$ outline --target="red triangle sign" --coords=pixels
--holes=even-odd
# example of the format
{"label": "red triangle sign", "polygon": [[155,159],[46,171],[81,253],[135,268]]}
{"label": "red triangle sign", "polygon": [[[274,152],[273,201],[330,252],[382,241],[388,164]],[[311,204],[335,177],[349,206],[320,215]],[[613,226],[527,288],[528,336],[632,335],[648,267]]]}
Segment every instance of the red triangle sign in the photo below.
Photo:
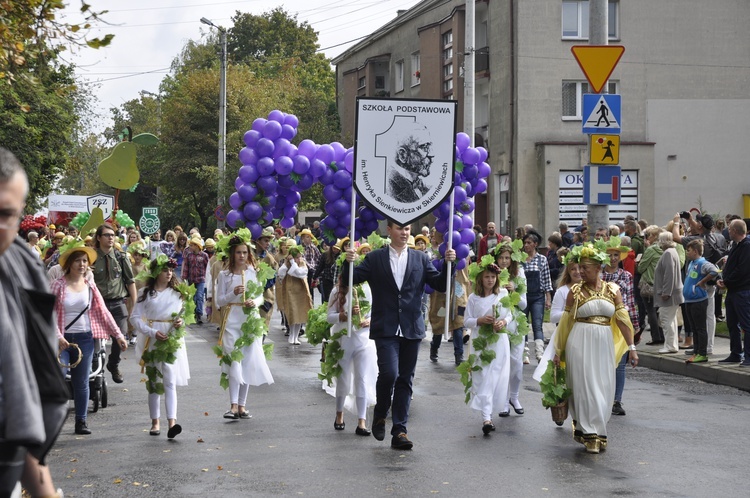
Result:
{"label": "red triangle sign", "polygon": [[611,45],[577,45],[570,48],[573,54],[586,77],[591,87],[592,93],[600,93],[603,87],[611,75],[623,54],[625,50],[625,46]]}

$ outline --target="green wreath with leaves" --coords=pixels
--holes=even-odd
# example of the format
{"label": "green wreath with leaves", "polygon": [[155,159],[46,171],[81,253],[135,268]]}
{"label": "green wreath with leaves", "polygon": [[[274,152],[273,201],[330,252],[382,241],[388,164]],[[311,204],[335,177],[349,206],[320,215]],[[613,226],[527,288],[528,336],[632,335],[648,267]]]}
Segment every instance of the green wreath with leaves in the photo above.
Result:
{"label": "green wreath with leaves", "polygon": [[186,334],[186,326],[195,323],[195,303],[193,299],[196,291],[195,286],[182,282],[176,286],[175,290],[179,292],[183,301],[183,305],[178,313],[172,313],[173,320],[182,319],[183,323],[179,328],[170,328],[165,341],[155,341],[153,349],[143,352],[142,359],[145,365],[146,383],[146,388],[149,394],[164,394],[163,374],[156,365],[160,363],[174,364],[176,360],[176,353],[183,344],[182,340]]}
{"label": "green wreath with leaves", "polygon": [[[250,345],[257,339],[261,339],[267,330],[265,320],[261,317],[257,306],[242,308],[247,320],[240,326],[241,335],[235,342],[232,350],[226,354],[218,344],[212,349],[219,359],[219,364],[230,366],[234,362],[241,362],[244,358],[243,348]],[[276,273],[272,267],[264,262],[259,262],[257,276],[259,282],[247,281],[246,286],[247,295],[256,298],[262,296],[268,280],[274,278]],[[221,372],[219,385],[226,390],[230,386],[227,372]],[[273,349],[273,343],[263,344],[263,351],[267,360],[271,360]]]}

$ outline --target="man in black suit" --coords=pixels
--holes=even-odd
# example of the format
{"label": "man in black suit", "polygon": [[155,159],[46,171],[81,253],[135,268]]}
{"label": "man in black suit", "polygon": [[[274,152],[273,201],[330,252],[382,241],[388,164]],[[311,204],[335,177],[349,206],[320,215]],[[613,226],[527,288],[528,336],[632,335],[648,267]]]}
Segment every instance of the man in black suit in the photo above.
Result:
{"label": "man in black suit", "polygon": [[[413,443],[408,439],[406,426],[412,391],[412,384],[421,340],[425,337],[425,326],[421,310],[421,297],[426,283],[438,291],[445,292],[447,281],[447,264],[440,272],[435,269],[427,254],[406,248],[411,226],[400,226],[389,219],[387,231],[391,241],[390,245],[367,254],[363,262],[354,268],[353,280],[355,285],[365,281],[369,282],[373,297],[370,336],[376,343],[379,373],[376,386],[377,401],[374,409],[373,436],[381,442],[385,437],[386,418],[392,403],[392,447],[398,449],[412,449]],[[356,252],[351,246],[345,258],[350,262],[356,260]],[[446,251],[445,260],[453,262],[457,258],[453,249]],[[342,282],[348,282],[349,264],[343,265]]]}

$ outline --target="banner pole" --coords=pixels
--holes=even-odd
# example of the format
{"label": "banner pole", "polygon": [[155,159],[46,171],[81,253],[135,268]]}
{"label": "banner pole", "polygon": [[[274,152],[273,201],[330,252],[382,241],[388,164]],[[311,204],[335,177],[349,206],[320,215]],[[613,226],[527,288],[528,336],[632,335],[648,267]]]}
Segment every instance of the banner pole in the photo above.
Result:
{"label": "banner pole", "polygon": [[[450,307],[451,299],[451,277],[452,263],[446,260],[445,259],[444,264],[447,264],[447,280],[445,296],[445,304],[446,316],[443,333],[446,338],[447,336],[451,319]],[[455,201],[455,189],[452,189],[450,197],[450,215],[448,229],[449,237],[447,243],[446,252],[452,249],[453,220]]]}
{"label": "banner pole", "polygon": [[[348,287],[347,325],[347,337],[351,337],[352,329],[352,317],[353,299],[354,295],[353,290],[353,283],[354,261],[347,263],[349,264]],[[352,187],[351,206],[351,220],[349,236],[350,240],[349,245],[350,249],[354,249],[355,236],[356,197],[356,190]]]}

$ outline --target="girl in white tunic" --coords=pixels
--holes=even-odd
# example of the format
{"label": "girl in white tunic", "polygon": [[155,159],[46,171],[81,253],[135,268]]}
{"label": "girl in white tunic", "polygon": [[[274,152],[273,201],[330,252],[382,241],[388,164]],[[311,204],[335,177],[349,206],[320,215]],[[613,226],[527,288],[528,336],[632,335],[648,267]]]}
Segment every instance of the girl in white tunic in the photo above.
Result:
{"label": "girl in white tunic", "polygon": [[[184,306],[181,293],[175,289],[177,282],[173,271],[177,263],[161,254],[157,259],[151,262],[147,270],[139,275],[139,280],[146,280],[146,285],[141,290],[130,319],[138,337],[135,356],[140,359],[146,351],[152,352],[160,341],[167,341],[171,333],[183,326],[183,321],[179,316]],[[155,378],[162,384],[169,427],[168,438],[172,439],[183,430],[176,422],[177,404],[176,386],[186,386],[190,376],[184,338],[179,338],[179,348],[174,352],[175,360],[171,363],[164,361],[143,363],[146,368],[155,368],[161,373],[162,379]],[[153,391],[163,391],[156,385],[150,385],[148,399],[150,416],[152,423],[149,433],[154,436],[160,435],[160,413],[161,395]]]}
{"label": "girl in white tunic", "polygon": [[[254,295],[249,295],[246,290],[246,282],[258,282],[256,263],[250,242],[234,234],[229,241],[229,260],[228,269],[220,272],[215,291],[215,298],[219,307],[226,308],[224,322],[220,335],[221,347],[224,354],[231,354],[235,347],[235,343],[243,334],[241,327],[247,319],[242,307],[256,308],[263,304],[262,290]],[[263,351],[262,339],[256,337],[249,346],[245,346],[240,349],[244,358],[239,362],[233,361],[230,365],[222,364],[222,371],[228,375],[228,388],[230,399],[230,409],[223,416],[228,419],[249,419],[250,415],[245,409],[249,387],[270,384],[274,382]]]}
{"label": "girl in white tunic", "polygon": [[[345,356],[338,363],[342,370],[341,375],[334,380],[334,386],[328,387],[324,380],[324,390],[336,397],[336,415],[334,426],[335,430],[345,430],[343,415],[344,408],[358,416],[358,424],[355,433],[361,436],[368,436],[372,433],[366,428],[366,411],[368,406],[375,404],[376,398],[375,388],[377,376],[377,363],[375,343],[369,337],[370,312],[360,318],[360,326],[356,327],[352,324],[351,336],[344,335],[338,340]],[[328,303],[328,322],[332,324],[331,336],[347,328],[348,288],[341,285],[339,277],[339,283],[331,292]],[[372,302],[371,290],[365,282],[362,286],[367,302]],[[359,313],[359,305],[354,305],[351,312],[355,315]]]}
{"label": "girl in white tunic", "polygon": [[600,274],[602,262],[608,259],[607,255],[589,244],[572,257],[578,259],[582,282],[572,286],[566,300],[566,307],[555,335],[555,355],[552,361],[559,366],[563,353],[566,364],[566,382],[573,392],[568,404],[573,421],[574,440],[584,445],[588,453],[597,453],[607,447],[607,423],[612,413],[611,406],[615,391],[615,368],[621,357],[629,348],[631,352],[630,359],[633,366],[637,364],[638,358],[633,341],[632,326],[617,284],[601,281]]}
{"label": "girl in white tunic", "polygon": [[[471,334],[476,354],[480,355],[483,350],[493,350],[496,356],[480,370],[472,373],[472,394],[470,407],[481,412],[483,420],[483,432],[486,436],[495,429],[492,419],[492,412],[505,409],[508,399],[508,392],[510,368],[510,345],[508,335],[505,329],[512,320],[511,311],[500,304],[500,300],[509,294],[507,289],[499,285],[498,276],[500,269],[494,264],[489,264],[476,276],[474,293],[469,296],[464,318],[465,326],[472,329]],[[491,337],[486,342],[486,348],[477,347],[477,339]],[[481,332],[489,329],[498,339],[493,343],[494,337]]]}

